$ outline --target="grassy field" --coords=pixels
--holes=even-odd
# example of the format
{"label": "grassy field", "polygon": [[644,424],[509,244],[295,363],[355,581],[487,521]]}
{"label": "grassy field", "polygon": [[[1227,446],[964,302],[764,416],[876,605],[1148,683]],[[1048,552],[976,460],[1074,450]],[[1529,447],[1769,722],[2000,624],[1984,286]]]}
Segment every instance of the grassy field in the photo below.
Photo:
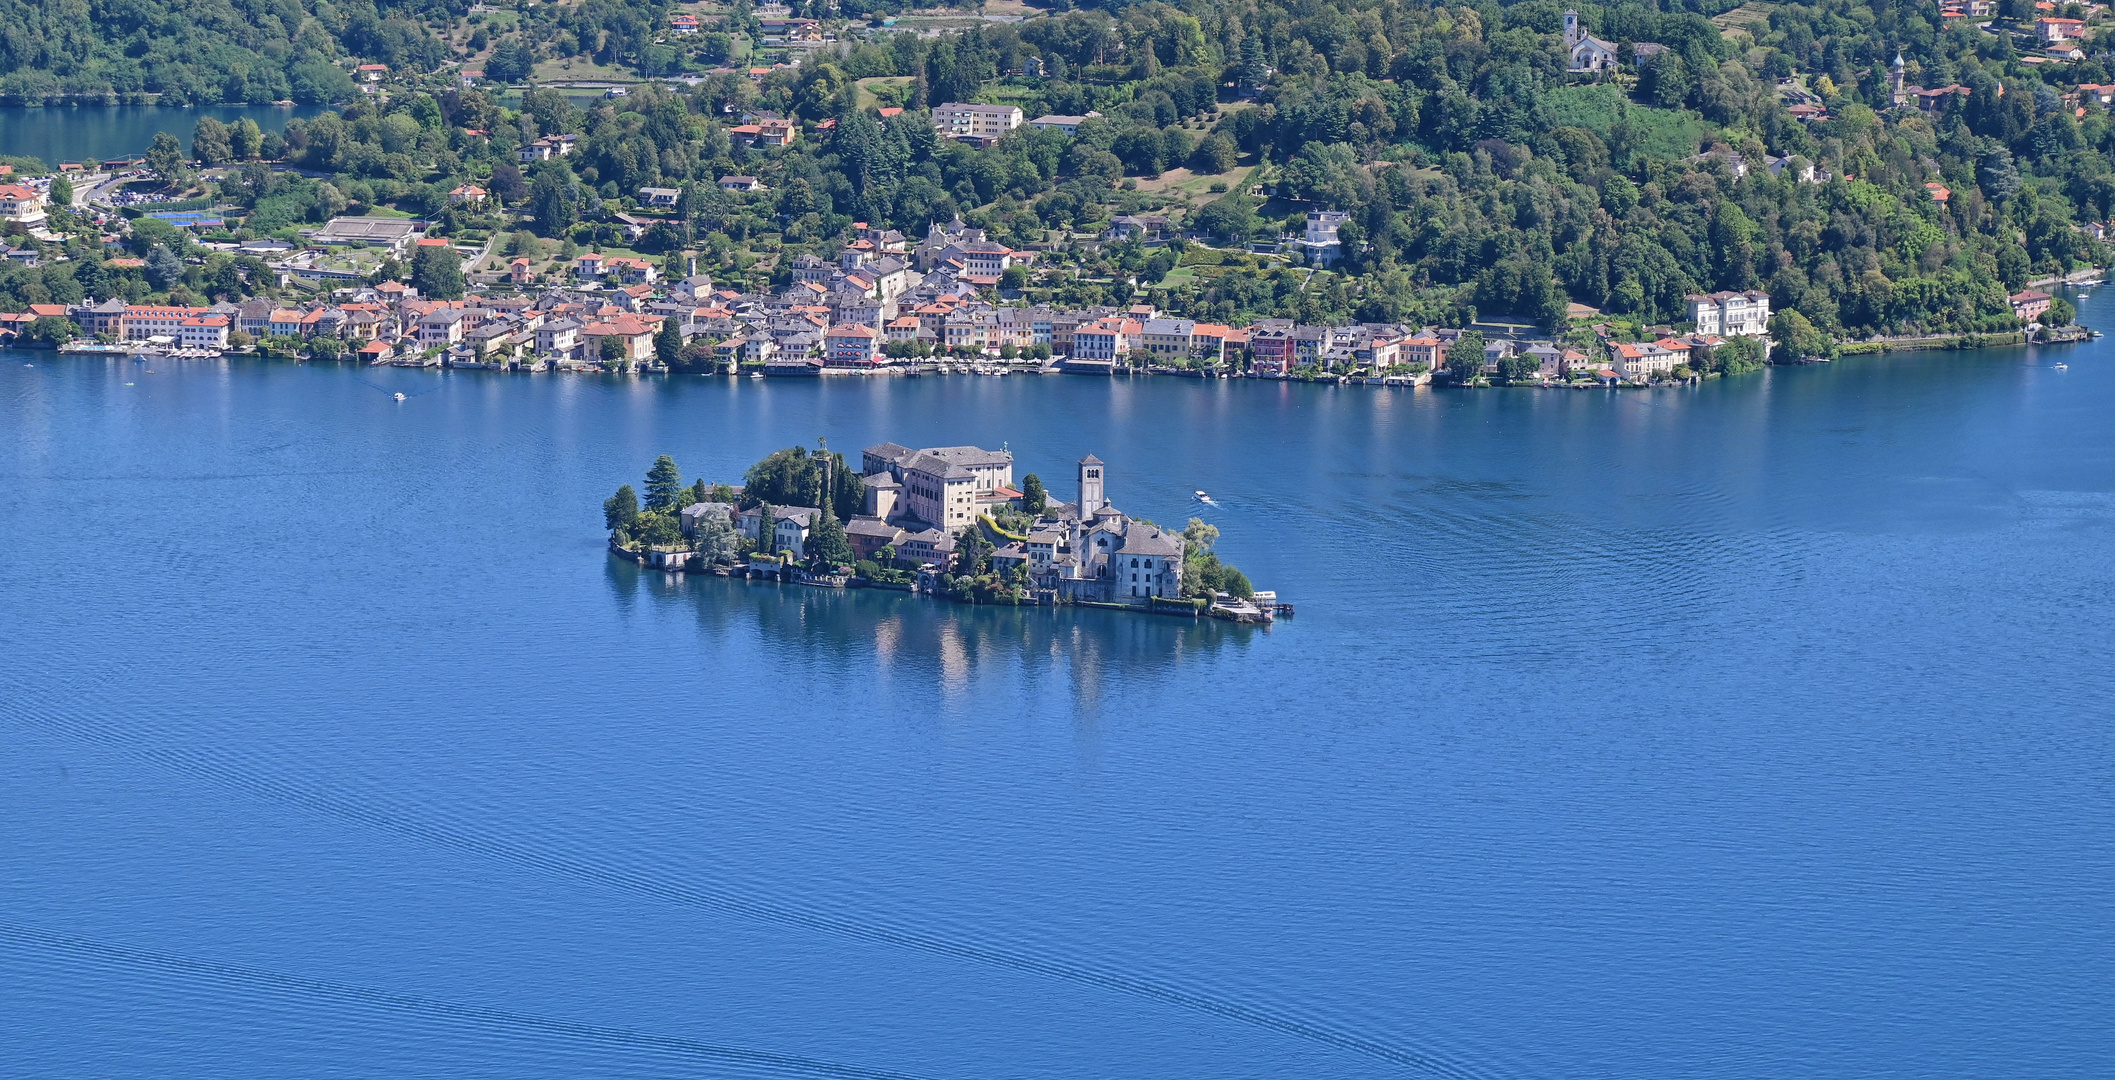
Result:
{"label": "grassy field", "polygon": [[544,60],[533,67],[532,81],[538,83],[561,81],[603,81],[629,84],[639,81],[636,71],[628,68],[600,65],[586,58],[576,58]]}
{"label": "grassy field", "polygon": [[1214,181],[1223,181],[1230,192],[1241,191],[1255,166],[1238,166],[1224,173],[1198,175],[1185,168],[1167,170],[1157,179],[1139,179],[1137,188],[1143,192],[1158,191],[1173,195],[1183,193],[1198,197],[1216,197],[1209,189]]}
{"label": "grassy field", "polygon": [[877,108],[885,104],[876,88],[890,88],[896,91],[886,104],[899,105],[907,98],[907,92],[900,88],[907,88],[914,80],[914,76],[898,77],[873,77],[857,80],[858,106],[865,108]]}
{"label": "grassy field", "polygon": [[1639,133],[1641,151],[1651,157],[1678,160],[1695,154],[1702,139],[1716,133],[1718,129],[1692,112],[1651,108],[1628,100],[1621,90],[1610,83],[1553,90],[1544,97],[1553,125],[1587,128],[1606,140],[1620,116],[1626,116]]}

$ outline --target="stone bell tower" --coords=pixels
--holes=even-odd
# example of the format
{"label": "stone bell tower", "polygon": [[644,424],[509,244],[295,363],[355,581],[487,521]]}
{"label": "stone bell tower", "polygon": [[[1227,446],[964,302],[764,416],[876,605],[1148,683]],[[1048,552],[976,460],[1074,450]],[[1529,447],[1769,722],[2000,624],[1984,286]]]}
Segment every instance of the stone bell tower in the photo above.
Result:
{"label": "stone bell tower", "polygon": [[1104,463],[1097,457],[1091,454],[1078,462],[1078,506],[1082,520],[1089,520],[1106,502],[1104,486]]}
{"label": "stone bell tower", "polygon": [[1578,44],[1581,39],[1581,34],[1578,24],[1578,16],[1576,10],[1567,10],[1563,13],[1564,35],[1565,48],[1569,50]]}

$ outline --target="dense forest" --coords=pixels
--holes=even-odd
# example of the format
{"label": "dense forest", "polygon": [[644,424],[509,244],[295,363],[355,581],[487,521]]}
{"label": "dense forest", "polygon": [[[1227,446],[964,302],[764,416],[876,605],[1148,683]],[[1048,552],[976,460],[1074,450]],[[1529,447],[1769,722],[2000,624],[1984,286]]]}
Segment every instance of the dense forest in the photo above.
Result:
{"label": "dense forest", "polygon": [[[1083,6],[937,36],[842,27],[843,47],[757,79],[707,67],[723,44],[658,35],[665,8],[604,0],[526,7],[474,46],[519,67],[573,52],[637,71],[698,70],[695,85],[643,85],[628,97],[584,108],[553,90],[530,90],[515,107],[439,79],[371,101],[338,85],[351,58],[431,69],[470,49],[451,9],[211,0],[177,18],[145,0],[100,5],[107,17],[66,20],[64,3],[12,5],[0,31],[0,79],[97,80],[209,100],[352,99],[241,156],[280,156],[321,178],[245,169],[221,186],[260,234],[379,204],[448,218],[447,189],[476,178],[556,242],[608,242],[610,217],[643,185],[681,187],[680,212],[638,243],[647,252],[695,250],[720,271],[738,273],[762,252],[831,254],[854,220],[918,234],[957,215],[1022,248],[1168,202],[1141,187],[1178,168],[1260,182],[1183,201],[1187,228],[1220,244],[1281,235],[1314,207],[1348,211],[1342,272],[1318,276],[1243,254],[1117,244],[1050,251],[1024,295],[1063,303],[1124,299],[1181,263],[1197,270],[1157,293],[1164,308],[1221,321],[1282,314],[1306,319],[1443,320],[1499,314],[1556,322],[1572,302],[1638,321],[1680,321],[1688,292],[1757,288],[1829,335],[2010,329],[2007,290],[2108,254],[2085,226],[2115,209],[2115,124],[2081,84],[2108,81],[2114,67],[2095,23],[2083,62],[2045,63],[2009,31],[2031,5],[1984,28],[1923,3],[1748,4],[1736,30],[1713,23],[1731,4],[1578,6],[1585,27],[1622,47],[1623,76],[1568,73],[1556,0],[1445,6],[1396,0],[1199,0]],[[1025,127],[983,150],[936,136],[924,109],[942,101],[1017,103],[1027,115],[1102,113],[1076,134]],[[758,113],[796,117],[810,126],[791,148],[743,149],[727,129]],[[1962,87],[1933,111],[1891,105],[1888,66],[1899,51],[1911,85]],[[517,145],[559,131],[581,136],[579,152],[524,168],[513,163]],[[731,172],[763,177],[763,192],[722,192],[714,180]],[[720,32],[752,33],[755,17],[739,3]],[[1796,119],[1793,98],[1825,106],[1825,119]],[[1640,41],[1665,48],[1637,62]]]}

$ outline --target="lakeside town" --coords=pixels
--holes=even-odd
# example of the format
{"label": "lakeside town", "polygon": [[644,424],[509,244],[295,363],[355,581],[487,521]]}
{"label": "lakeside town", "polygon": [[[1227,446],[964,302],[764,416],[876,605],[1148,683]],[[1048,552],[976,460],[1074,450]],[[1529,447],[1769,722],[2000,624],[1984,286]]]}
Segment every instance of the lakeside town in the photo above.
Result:
{"label": "lakeside town", "polygon": [[[1770,298],[1760,290],[1691,295],[1685,325],[1646,327],[1639,341],[1610,324],[1589,322],[1565,336],[1536,335],[1534,327],[1500,324],[1459,328],[1389,324],[1306,325],[1268,318],[1237,327],[1171,317],[1150,303],[1069,309],[1002,300],[1000,285],[1036,253],[1009,249],[957,218],[913,244],[899,232],[858,224],[834,263],[807,254],[792,260],[790,284],[772,293],[718,288],[709,275],[691,273],[670,279],[652,259],[581,253],[559,282],[531,274],[526,256],[453,300],[421,296],[418,287],[396,279],[345,285],[295,305],[264,297],[194,306],[130,304],[118,299],[37,305],[0,316],[0,340],[62,339],[68,351],[201,357],[247,352],[374,364],[515,371],[688,372],[790,376],[960,369],[1363,380],[1414,386],[1439,376],[1455,383],[1642,384],[1751,370],[1772,359]],[[421,220],[340,217],[306,233],[302,249],[274,240],[231,244],[240,255],[260,258],[279,277],[331,282],[322,253],[362,248],[399,264],[464,258],[447,239],[427,236]],[[1328,262],[1342,215],[1316,211],[1305,240],[1318,261]],[[2009,297],[2016,318],[2034,330],[2056,298],[2031,288]],[[39,196],[28,188],[0,185],[0,215],[34,216]],[[1113,239],[1165,227],[1164,221],[1118,220]]]}
{"label": "lakeside town", "polygon": [[653,568],[834,588],[878,588],[924,594],[976,604],[1045,606],[1082,605],[1266,623],[1292,610],[1215,554],[1218,529],[1195,517],[1179,532],[1122,512],[1109,497],[1110,467],[1091,453],[1074,464],[1075,499],[1058,503],[1032,472],[1016,485],[1012,452],[967,446],[921,448],[884,443],[864,449],[856,472],[840,453],[795,447],[774,453],[748,470],[740,486],[684,481],[672,457],[660,456],[645,477],[645,499],[627,484],[603,504],[612,552]]}
{"label": "lakeside town", "polygon": [[[568,130],[524,136],[487,178],[427,192],[418,215],[368,202],[310,225],[261,229],[259,198],[303,180],[279,134],[203,119],[188,159],[167,135],[139,160],[75,163],[0,186],[0,228],[21,239],[4,258],[15,267],[95,261],[79,302],[28,303],[0,315],[0,344],[59,347],[72,353],[207,358],[225,355],[516,372],[709,374],[793,377],[961,372],[1173,375],[1415,385],[1645,386],[1678,383],[1866,352],[2082,340],[2070,301],[2040,286],[2099,281],[2096,270],[2034,280],[1973,319],[1975,328],[1834,341],[1758,287],[1684,294],[1678,320],[1658,322],[1563,302],[1523,317],[1456,309],[1451,320],[1192,319],[1166,282],[1262,271],[1300,292],[1320,288],[1371,246],[1353,212],[1316,205],[1284,219],[1301,230],[1229,245],[1202,209],[1128,199],[1094,231],[998,232],[955,215],[918,237],[857,220],[777,252],[687,233],[708,197],[737,205],[782,203],[760,174],[724,172],[715,183],[601,188],[562,209],[581,218],[565,226],[523,186],[529,174],[572,176],[570,162],[589,156],[589,140]],[[1032,132],[1075,141],[1105,118],[1098,113],[1028,115],[1015,104],[940,102],[915,121],[943,142],[988,150]],[[757,166],[808,141],[835,142],[839,117],[813,121],[750,108],[728,119],[729,160]],[[1797,184],[1829,184],[1833,176],[1793,156],[1752,158],[1722,145],[1684,160],[1739,182],[1753,173]],[[1595,78],[1616,72],[1615,50],[1567,14],[1563,38],[1570,71]],[[382,64],[355,67],[358,89],[378,103],[419,97],[422,84]],[[1893,104],[1928,111],[1956,95],[1907,84],[1900,62],[1891,70]],[[876,99],[863,118],[895,126],[912,114]],[[465,70],[449,93],[462,114],[482,75]],[[1064,304],[1081,281],[1121,302]],[[1283,188],[1258,169],[1242,174],[1257,195]],[[1953,192],[1932,181],[1922,195],[1943,213]],[[791,20],[801,41],[828,43],[811,20]],[[464,127],[466,153],[496,133]],[[784,65],[747,72],[759,85]],[[633,91],[612,85],[604,92],[620,104]]]}

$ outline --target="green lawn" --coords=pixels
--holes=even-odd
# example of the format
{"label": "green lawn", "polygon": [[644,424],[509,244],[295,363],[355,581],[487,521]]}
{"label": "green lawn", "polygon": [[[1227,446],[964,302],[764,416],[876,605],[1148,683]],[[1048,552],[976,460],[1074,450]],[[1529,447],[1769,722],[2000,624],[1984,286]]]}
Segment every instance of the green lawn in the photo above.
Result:
{"label": "green lawn", "polygon": [[1585,128],[1606,139],[1614,128],[1619,117],[1626,117],[1639,133],[1641,151],[1650,157],[1677,160],[1696,154],[1701,141],[1719,130],[1696,114],[1683,110],[1664,110],[1632,102],[1618,87],[1606,83],[1553,90],[1544,96],[1553,125]]}
{"label": "green lawn", "polygon": [[[883,87],[896,88],[907,87],[914,81],[914,77],[872,77],[856,80],[858,105],[864,108],[878,108],[884,104],[877,88]],[[900,104],[905,97],[904,92],[898,91],[892,97],[889,104]]]}

